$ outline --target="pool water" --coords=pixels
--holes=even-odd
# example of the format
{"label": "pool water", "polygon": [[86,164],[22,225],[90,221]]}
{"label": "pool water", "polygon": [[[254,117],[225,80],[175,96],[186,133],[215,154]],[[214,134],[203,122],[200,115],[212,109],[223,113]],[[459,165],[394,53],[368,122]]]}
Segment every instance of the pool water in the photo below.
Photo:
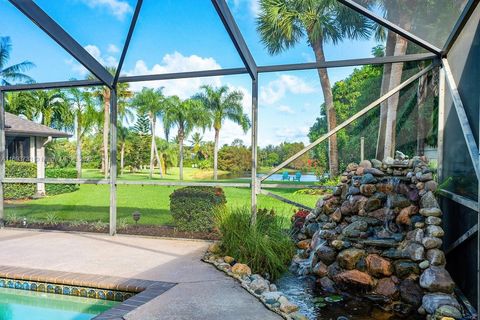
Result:
{"label": "pool water", "polygon": [[94,299],[31,291],[5,288],[0,288],[0,320],[22,320],[26,319],[31,320],[89,320],[118,304],[119,302]]}

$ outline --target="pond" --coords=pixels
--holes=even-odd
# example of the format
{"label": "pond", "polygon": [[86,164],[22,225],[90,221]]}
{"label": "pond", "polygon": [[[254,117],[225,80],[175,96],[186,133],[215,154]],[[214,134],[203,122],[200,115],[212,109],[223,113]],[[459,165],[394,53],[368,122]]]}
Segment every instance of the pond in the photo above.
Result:
{"label": "pond", "polygon": [[279,291],[283,292],[286,297],[292,302],[300,307],[299,311],[311,320],[394,320],[406,319],[410,320],[425,319],[419,315],[410,315],[403,317],[394,314],[383,310],[369,300],[337,295],[322,294],[316,287],[315,282],[315,277],[311,276],[299,276],[291,274],[286,274],[276,282]]}
{"label": "pond", "polygon": [[[302,174],[300,180],[300,182],[318,182],[318,177],[311,173]],[[267,181],[284,181],[283,178],[283,174],[279,173],[275,174],[274,174],[268,178],[267,177]],[[251,179],[251,176],[247,175],[236,176],[232,174],[233,175],[228,175],[228,178]],[[292,181],[295,176],[295,174],[294,173],[289,175],[290,181]],[[262,178],[266,174],[258,174],[257,176],[258,178]]]}

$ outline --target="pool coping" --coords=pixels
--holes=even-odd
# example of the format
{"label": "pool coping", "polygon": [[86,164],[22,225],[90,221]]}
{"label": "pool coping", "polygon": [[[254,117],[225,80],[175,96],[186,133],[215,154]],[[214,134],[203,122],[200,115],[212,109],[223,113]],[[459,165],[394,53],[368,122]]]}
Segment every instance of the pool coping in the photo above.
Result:
{"label": "pool coping", "polygon": [[126,278],[100,275],[48,270],[0,265],[0,278],[15,280],[39,282],[47,284],[73,286],[77,287],[119,291],[133,294],[128,298],[116,306],[94,317],[95,320],[122,320],[123,316],[155,298],[174,287],[176,283],[130,278]]}

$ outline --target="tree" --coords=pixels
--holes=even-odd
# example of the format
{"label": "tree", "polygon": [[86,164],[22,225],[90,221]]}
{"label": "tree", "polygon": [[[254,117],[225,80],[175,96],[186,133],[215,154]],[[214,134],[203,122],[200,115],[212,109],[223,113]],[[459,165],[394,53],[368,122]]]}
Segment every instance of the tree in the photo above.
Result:
{"label": "tree", "polygon": [[95,124],[99,122],[100,114],[96,109],[90,92],[75,88],[71,88],[66,91],[66,97],[71,107],[75,119],[76,139],[77,139],[76,146],[76,162],[77,178],[81,178],[82,174],[82,145],[84,136],[86,135]]}
{"label": "tree", "polygon": [[198,128],[204,130],[212,124],[210,115],[205,108],[205,107],[199,99],[192,99],[182,100],[176,96],[173,96],[166,99],[166,106],[164,118],[164,128],[172,128],[174,125],[177,129],[177,136],[178,140],[180,157],[179,162],[179,176],[180,180],[183,180],[183,169],[184,147],[184,140],[190,134],[193,129]]}
{"label": "tree", "polygon": [[120,143],[121,147],[120,148],[120,173],[122,176],[124,172],[125,154],[126,142],[130,135],[130,129],[122,125],[121,121],[117,124],[118,132],[118,139]]}
{"label": "tree", "polygon": [[215,134],[214,161],[214,180],[218,180],[218,157],[219,137],[223,122],[227,119],[241,126],[245,134],[250,127],[250,121],[247,115],[243,113],[242,103],[243,95],[240,91],[230,91],[226,85],[219,88],[214,88],[208,85],[205,85],[200,88],[204,91],[195,97],[204,103],[205,108],[209,111]]}
{"label": "tree", "polygon": [[149,174],[150,180],[153,176],[154,166],[154,161],[156,155],[157,161],[159,166],[160,176],[163,177],[162,163],[158,154],[155,138],[156,123],[157,119],[162,116],[165,110],[165,97],[163,96],[162,89],[155,90],[151,88],[146,88],[144,87],[141,92],[137,93],[132,100],[132,105],[136,106],[140,114],[147,114],[150,120],[151,136],[150,170]]}
{"label": "tree", "polygon": [[150,121],[147,114],[145,113],[138,113],[137,111],[137,119],[133,127],[133,131],[141,135],[148,135],[150,132]]}
{"label": "tree", "polygon": [[[324,44],[328,42],[336,44],[344,38],[356,39],[369,37],[372,30],[371,25],[366,18],[350,10],[333,0],[300,0],[296,1],[284,0],[260,0],[260,12],[257,29],[260,33],[263,42],[271,54],[277,54],[294,46],[306,35],[308,43],[312,47],[317,63],[325,63]],[[324,97],[328,126],[328,130],[335,128],[337,122],[329,76],[326,69],[317,69]],[[334,176],[338,174],[338,152],[336,135],[332,135],[329,139],[329,164],[331,175]]]}
{"label": "tree", "polygon": [[24,73],[29,70],[35,66],[32,62],[26,61],[16,64],[9,66],[7,64],[10,58],[10,54],[12,49],[12,46],[10,37],[0,37],[0,84],[3,86],[11,85],[13,81],[14,82],[34,83],[34,80]]}

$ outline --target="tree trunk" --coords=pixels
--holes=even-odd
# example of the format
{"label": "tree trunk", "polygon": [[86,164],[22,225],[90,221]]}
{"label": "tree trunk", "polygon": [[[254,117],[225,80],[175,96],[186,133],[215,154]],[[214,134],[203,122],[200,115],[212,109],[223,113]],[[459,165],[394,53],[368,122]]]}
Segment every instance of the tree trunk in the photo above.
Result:
{"label": "tree trunk", "polygon": [[150,114],[149,114],[151,125],[151,146],[150,163],[149,178],[151,179],[153,178],[154,164],[154,156],[156,147],[155,144],[155,121],[154,117]]}
{"label": "tree trunk", "polygon": [[159,166],[159,173],[161,178],[163,178],[163,170],[161,158],[159,155],[156,144],[156,140],[154,143],[155,144],[154,147],[155,156]]}
{"label": "tree trunk", "polygon": [[108,178],[109,168],[109,138],[110,104],[110,91],[107,87],[104,90],[104,113],[103,136],[103,163],[102,165],[104,174],[106,179]]}
{"label": "tree trunk", "polygon": [[[396,133],[397,111],[399,102],[400,94],[396,93],[387,100],[388,105],[387,114],[385,133],[384,157],[393,157],[395,152],[396,144]],[[392,67],[389,85],[389,91],[399,85],[400,85],[402,77],[404,63],[394,63]],[[407,48],[408,44],[407,40],[399,36],[397,36],[394,53],[395,56],[400,56],[405,55]]]}
{"label": "tree trunk", "polygon": [[179,150],[180,155],[179,168],[179,179],[182,180],[183,180],[183,161],[184,153],[183,155],[184,150],[183,145],[184,135],[183,128],[180,128],[178,132]]}
{"label": "tree trunk", "polygon": [[80,117],[81,116],[77,115],[76,126],[77,126],[76,131],[77,140],[76,151],[76,164],[77,178],[81,178],[82,174],[82,147],[81,145],[82,141],[81,136]]}
{"label": "tree trunk", "polygon": [[124,162],[125,146],[125,142],[124,140],[121,144],[120,160],[120,164],[121,174],[122,176],[124,173]]}
{"label": "tree trunk", "polygon": [[[384,160],[384,153],[385,135],[387,115],[388,105],[387,101],[383,101],[380,106],[380,114],[378,136],[376,151],[376,159],[380,160]],[[389,85],[392,67],[392,64],[385,64],[384,66],[382,79],[381,90],[381,96],[387,93],[389,89]],[[396,39],[396,35],[393,31],[388,31],[385,52],[385,56],[392,56],[394,55]]]}
{"label": "tree trunk", "polygon": [[218,178],[218,156],[219,138],[219,129],[215,128],[215,132],[214,151],[214,180],[216,181]]}
{"label": "tree trunk", "polygon": [[[329,77],[327,69],[318,69],[319,76],[325,103],[326,112],[328,127],[328,131],[334,129],[337,125],[336,112],[334,107],[333,96]],[[329,139],[328,152],[330,172],[331,177],[337,176],[339,171],[338,158],[338,154],[337,137],[334,133]],[[325,57],[323,47],[323,39],[320,38],[317,42],[313,42],[312,45],[315,55],[317,63],[321,63],[325,62]]]}
{"label": "tree trunk", "polygon": [[[416,155],[423,156],[425,151],[425,140],[427,136],[428,129],[427,128],[427,121],[426,106],[429,90],[429,79],[428,75],[424,75],[419,78],[419,82],[417,90],[417,106],[418,110],[417,131],[417,151]],[[421,69],[425,68],[423,62],[421,65]]]}

